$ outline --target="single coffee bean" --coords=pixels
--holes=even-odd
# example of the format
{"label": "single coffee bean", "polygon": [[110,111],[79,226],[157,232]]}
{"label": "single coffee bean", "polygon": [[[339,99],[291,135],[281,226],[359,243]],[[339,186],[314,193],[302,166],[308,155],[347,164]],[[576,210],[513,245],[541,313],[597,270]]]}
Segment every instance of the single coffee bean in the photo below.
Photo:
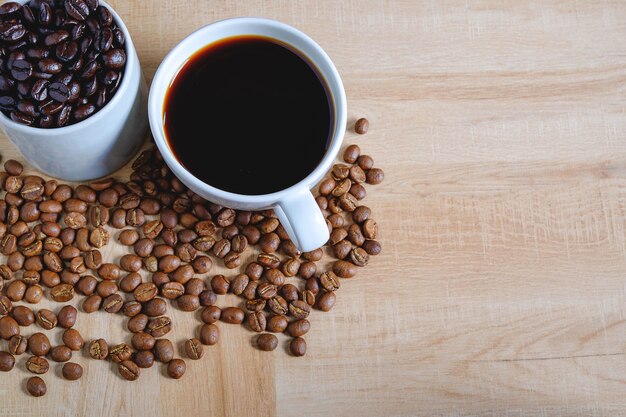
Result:
{"label": "single coffee bean", "polygon": [[262,283],[258,285],[257,292],[259,296],[260,297],[267,300],[273,297],[277,294],[277,289],[276,285],[271,284],[267,282],[262,282]]}
{"label": "single coffee bean", "polygon": [[278,340],[275,335],[269,333],[265,333],[258,336],[257,341],[257,345],[260,350],[265,351],[272,351],[276,349],[278,345]]}
{"label": "single coffee bean", "polygon": [[65,330],[62,336],[63,343],[69,348],[74,351],[77,351],[83,348],[84,342],[81,334],[74,328]]}
{"label": "single coffee bean", "polygon": [[164,299],[158,297],[151,300],[144,304],[143,313],[151,317],[156,317],[165,314],[167,308],[167,304]]}
{"label": "single coffee bean", "polygon": [[165,316],[154,318],[149,321],[147,327],[147,331],[151,336],[156,337],[162,337],[171,331],[172,327],[172,323],[170,318]]}
{"label": "single coffee bean", "polygon": [[374,256],[378,255],[381,251],[382,249],[381,245],[378,241],[374,240],[366,240],[362,246],[362,247],[369,255]]}
{"label": "single coffee bean", "polygon": [[203,355],[203,346],[199,339],[193,338],[186,341],[185,346],[185,351],[188,357],[193,360],[199,360]]}
{"label": "single coffee bean", "polygon": [[73,299],[74,295],[74,287],[69,284],[62,283],[57,285],[50,290],[50,295],[53,300],[57,302],[67,302]]}
{"label": "single coffee bean", "polygon": [[353,278],[356,274],[356,269],[355,265],[350,262],[340,260],[333,263],[332,271],[339,277],[344,278]]}
{"label": "single coffee bean", "polygon": [[149,334],[144,332],[135,333],[132,337],[131,343],[134,348],[138,350],[149,350],[153,348],[155,343],[155,338]]}
{"label": "single coffee bean", "polygon": [[266,325],[266,318],[262,311],[254,312],[248,314],[248,325],[252,331],[257,332],[261,332],[265,331]]}
{"label": "single coffee bean", "polygon": [[360,149],[358,145],[352,144],[354,145],[349,145],[345,150],[343,156],[344,161],[351,164],[354,164],[360,155]]}
{"label": "single coffee bean", "polygon": [[57,318],[59,326],[67,329],[72,327],[75,325],[77,316],[77,311],[75,307],[68,305],[62,308],[59,312]]}
{"label": "single coffee bean", "polygon": [[177,298],[177,304],[179,308],[183,311],[193,311],[197,310],[200,306],[200,301],[198,296],[187,294],[185,294]]}
{"label": "single coffee bean", "polygon": [[173,345],[170,340],[166,339],[157,339],[153,350],[154,352],[154,358],[158,361],[163,363],[167,363],[171,361],[174,355],[174,350]]}
{"label": "single coffee bean", "polygon": [[42,309],[37,312],[36,316],[37,322],[43,329],[49,330],[56,327],[58,321],[56,315],[51,311],[47,309]]}
{"label": "single coffee bean", "polygon": [[72,359],[72,351],[67,346],[61,345],[55,347],[50,350],[50,357],[53,361],[58,362],[66,362]]}
{"label": "single coffee bean", "polygon": [[28,348],[33,355],[40,356],[45,356],[50,350],[50,342],[48,338],[45,334],[41,333],[35,333],[28,338]]}
{"label": "single coffee bean", "polygon": [[124,343],[113,346],[109,350],[109,357],[116,363],[121,363],[131,358],[132,352],[129,346]]}
{"label": "single coffee bean", "polygon": [[362,155],[357,158],[357,163],[359,167],[365,171],[367,171],[373,168],[374,162],[372,157],[368,155]]}
{"label": "single coffee bean", "polygon": [[300,357],[305,355],[307,346],[306,345],[306,341],[301,337],[295,337],[290,343],[290,351],[293,356]]}
{"label": "single coffee bean", "polygon": [[302,319],[308,317],[311,309],[309,305],[305,302],[301,300],[292,301],[289,305],[289,311],[290,315],[297,319]]}
{"label": "single coffee bean", "polygon": [[340,282],[335,273],[331,271],[326,271],[320,275],[319,280],[323,288],[327,291],[334,291],[340,288]]}
{"label": "single coffee bean", "polygon": [[12,370],[15,364],[15,357],[11,354],[7,352],[3,351],[0,351],[0,371],[3,372],[8,372]]}
{"label": "single coffee bean", "polygon": [[211,280],[211,287],[213,291],[217,294],[218,294],[222,295],[227,293],[230,287],[230,283],[226,278],[225,276],[220,274],[221,275],[215,275]]}
{"label": "single coffee bean", "polygon": [[155,358],[154,354],[150,351],[139,351],[134,354],[133,362],[135,362],[139,368],[149,368],[153,366]]}
{"label": "single coffee bean", "polygon": [[47,390],[44,380],[39,377],[34,376],[28,379],[26,387],[28,392],[34,397],[40,397],[45,395]]}
{"label": "single coffee bean", "polygon": [[168,364],[167,368],[167,372],[168,376],[174,379],[181,379],[184,374],[186,370],[186,365],[183,359],[172,359]]}
{"label": "single coffee bean", "polygon": [[267,323],[266,330],[270,332],[277,333],[281,333],[286,330],[289,324],[287,318],[283,315],[275,315],[268,318]]}
{"label": "single coffee bean", "polygon": [[366,179],[368,184],[372,184],[374,185],[382,183],[384,179],[384,172],[382,169],[376,168],[371,168],[367,173],[367,177]]}
{"label": "single coffee bean", "polygon": [[325,311],[326,312],[331,310],[334,306],[336,300],[336,296],[334,292],[326,292],[320,296],[317,302],[317,306],[321,311]]}
{"label": "single coffee bean", "polygon": [[90,295],[83,301],[82,306],[83,310],[87,313],[92,313],[100,309],[100,307],[102,303],[102,297],[96,294],[91,294],[93,295]]}
{"label": "single coffee bean", "polygon": [[133,362],[129,360],[125,360],[118,363],[118,371],[122,377],[129,381],[134,381],[138,379],[140,375],[140,368]]}
{"label": "single coffee bean", "polygon": [[26,352],[27,346],[27,337],[19,335],[15,335],[9,339],[8,348],[10,355],[20,355]]}
{"label": "single coffee bean", "polygon": [[90,357],[94,359],[100,360],[107,359],[109,352],[108,345],[104,339],[98,339],[91,342],[88,349]]}
{"label": "single coffee bean", "polygon": [[72,362],[68,362],[63,365],[62,370],[62,374],[65,379],[70,381],[74,381],[80,379],[83,374],[83,369],[81,365]]}
{"label": "single coffee bean", "polygon": [[307,333],[310,329],[310,322],[305,319],[301,319],[293,322],[289,324],[287,328],[287,332],[293,337],[300,337]]}
{"label": "single coffee bean", "polygon": [[245,318],[245,314],[243,310],[237,307],[228,307],[224,309],[223,308],[220,319],[226,323],[235,324],[241,324]]}
{"label": "single coffee bean", "polygon": [[298,273],[299,276],[305,279],[307,279],[311,277],[316,274],[317,269],[316,265],[314,262],[308,261],[310,262],[305,262],[301,264]]}
{"label": "single coffee bean", "polygon": [[350,258],[352,262],[354,265],[362,267],[366,265],[369,261],[369,255],[363,248],[359,247],[355,248],[353,248],[350,253]]}
{"label": "single coffee bean", "polygon": [[204,308],[201,314],[201,319],[204,323],[209,324],[215,323],[216,322],[220,319],[221,315],[222,312],[220,308],[216,306],[209,306],[205,308]]}
{"label": "single coffee bean", "polygon": [[219,337],[219,328],[214,324],[204,324],[200,330],[199,339],[203,345],[214,345],[218,343]]}
{"label": "single coffee bean", "polygon": [[118,239],[118,241],[122,244],[127,246],[131,246],[135,244],[139,239],[139,234],[136,230],[132,229],[126,229],[128,230],[124,230],[119,234]]}

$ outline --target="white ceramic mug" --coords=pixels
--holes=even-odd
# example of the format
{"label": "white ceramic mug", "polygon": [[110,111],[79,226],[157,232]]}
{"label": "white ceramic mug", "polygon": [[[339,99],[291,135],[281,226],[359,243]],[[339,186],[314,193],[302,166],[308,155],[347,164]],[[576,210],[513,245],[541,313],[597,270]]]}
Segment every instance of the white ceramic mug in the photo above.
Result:
{"label": "white ceramic mug", "polygon": [[99,111],[92,116],[75,124],[59,128],[46,129],[27,126],[13,121],[0,112],[0,127],[29,163],[47,175],[69,181],[83,181],[105,176],[120,168],[134,156],[145,139],[148,126],[147,115],[147,104],[148,90],[141,69],[138,57],[130,35],[123,21],[111,7],[103,1],[99,3],[108,8],[125,37],[126,65],[121,83],[111,100]]}
{"label": "white ceramic mug", "polygon": [[[153,80],[150,92],[148,113],[152,132],[156,143],[165,161],[175,175],[194,192],[208,200],[228,207],[245,210],[273,209],[295,245],[302,251],[313,250],[325,244],[329,237],[329,232],[324,218],[310,190],[319,182],[330,168],[341,146],[345,130],[347,115],[346,97],[342,81],[332,61],[319,45],[306,35],[291,26],[272,20],[257,18],[235,18],[214,23],[197,30],[179,43],[165,58],[160,65]],[[314,64],[329,88],[334,112],[334,124],[328,148],[319,165],[305,178],[293,186],[274,193],[262,195],[244,195],[223,191],[203,182],[187,171],[175,157],[167,142],[164,130],[164,105],[167,91],[179,70],[195,52],[214,42],[222,39],[242,35],[257,35],[275,39],[294,48],[307,57],[310,62]]]}

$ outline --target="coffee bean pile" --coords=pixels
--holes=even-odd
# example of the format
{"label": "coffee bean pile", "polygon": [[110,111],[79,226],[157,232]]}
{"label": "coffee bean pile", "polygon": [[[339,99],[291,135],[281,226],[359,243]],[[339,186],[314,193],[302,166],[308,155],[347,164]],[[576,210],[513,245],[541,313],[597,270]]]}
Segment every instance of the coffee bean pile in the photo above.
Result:
{"label": "coffee bean pile", "polygon": [[[15,356],[31,352],[25,368],[36,376],[48,373],[50,360],[62,363],[62,376],[69,381],[81,378],[84,369],[71,361],[73,353],[85,348],[92,359],[114,361],[121,377],[133,382],[139,378],[141,370],[162,362],[171,378],[180,379],[186,371],[185,360],[175,357],[174,344],[165,337],[173,329],[173,321],[166,315],[168,303],[185,312],[200,310],[201,325],[197,333],[184,344],[184,355],[191,360],[201,360],[207,347],[219,342],[219,323],[238,324],[257,334],[255,344],[261,351],[274,351],[278,346],[277,333],[284,333],[291,338],[289,350],[294,357],[305,356],[307,347],[304,337],[311,328],[309,317],[313,309],[326,312],[334,307],[342,279],[352,277],[381,251],[377,226],[370,209],[361,203],[366,196],[366,184],[379,184],[385,176],[370,156],[362,155],[358,145],[349,145],[342,156],[345,163],[336,164],[328,177],[320,183],[316,200],[325,217],[330,234],[326,254],[333,258],[327,269],[317,268],[324,259],[325,249],[302,253],[297,249],[272,211],[253,212],[235,210],[206,201],[186,188],[171,172],[154,146],[144,152],[134,161],[129,182],[121,182],[110,178],[74,187],[32,175],[24,176],[22,165],[14,160],[6,161],[0,177],[4,198],[0,199],[0,252],[7,257],[5,264],[0,265],[0,338],[8,341],[8,349],[0,352],[0,371],[9,371],[15,366]],[[86,343],[74,327],[80,311],[66,304],[56,312],[46,309],[31,309],[45,297],[57,303],[67,303],[79,296],[83,313],[102,312],[127,316],[128,341],[111,343],[101,338],[94,338]],[[45,331],[63,327],[62,345],[53,347],[45,333],[38,332],[27,338],[21,335],[20,327],[36,325]],[[115,239],[129,250],[117,260],[104,259],[100,250]],[[46,387],[42,377],[34,376],[27,382],[27,390],[34,396],[45,395]],[[239,304],[219,309],[215,303],[227,294],[238,296]],[[233,274],[210,274],[214,262],[222,265]]]}
{"label": "coffee bean pile", "polygon": [[23,6],[16,2],[8,2],[0,5],[0,110],[13,121],[30,126],[44,128],[62,127],[79,122],[93,115],[110,101],[121,83],[126,62],[125,40],[124,33],[118,27],[110,11],[96,0],[31,0]]}

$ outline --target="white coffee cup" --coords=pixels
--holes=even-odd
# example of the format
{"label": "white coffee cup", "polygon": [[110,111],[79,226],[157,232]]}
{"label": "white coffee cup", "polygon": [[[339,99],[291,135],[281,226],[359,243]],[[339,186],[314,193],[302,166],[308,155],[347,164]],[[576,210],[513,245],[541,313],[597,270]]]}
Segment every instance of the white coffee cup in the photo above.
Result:
{"label": "white coffee cup", "polygon": [[[148,111],[151,129],[156,143],[165,161],[174,174],[193,191],[207,200],[229,207],[244,210],[252,210],[273,209],[295,245],[302,251],[311,251],[325,244],[329,237],[327,224],[310,190],[320,181],[330,168],[340,149],[345,131],[347,112],[345,91],[340,77],[332,61],[319,45],[306,35],[293,27],[280,22],[259,18],[235,18],[217,22],[201,28],[184,39],[167,55],[158,68],[151,86]],[[167,91],[176,75],[181,68],[193,54],[210,44],[222,39],[242,35],[256,35],[275,39],[294,48],[307,57],[310,62],[314,64],[329,88],[334,112],[334,125],[331,130],[332,134],[327,151],[318,166],[306,177],[296,184],[278,192],[262,195],[241,195],[218,189],[200,180],[184,168],[174,155],[167,142],[164,130],[164,107]],[[211,157],[207,155],[207,164]]]}
{"label": "white coffee cup", "polygon": [[119,169],[133,157],[143,142],[148,128],[147,113],[147,103],[148,89],[143,76],[137,54],[130,35],[123,21],[111,7],[103,1],[99,3],[108,8],[125,37],[126,65],[121,83],[111,100],[100,110],[92,116],[78,123],[64,127],[47,129],[28,126],[15,122],[0,112],[0,126],[12,143],[17,147],[28,162],[47,175],[69,181],[83,181],[105,176]]}

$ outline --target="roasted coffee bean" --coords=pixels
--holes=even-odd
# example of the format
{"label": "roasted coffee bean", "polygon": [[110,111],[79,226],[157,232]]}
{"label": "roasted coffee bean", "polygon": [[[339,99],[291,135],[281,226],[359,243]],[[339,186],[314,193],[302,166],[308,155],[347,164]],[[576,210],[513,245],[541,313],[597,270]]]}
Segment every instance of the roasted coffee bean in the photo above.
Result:
{"label": "roasted coffee bean", "polygon": [[123,298],[118,294],[112,294],[104,299],[102,305],[104,310],[109,313],[115,313],[119,312],[122,308],[124,303]]}
{"label": "roasted coffee bean", "polygon": [[91,294],[93,295],[90,295],[83,301],[82,306],[83,310],[87,313],[92,313],[100,309],[100,307],[102,303],[102,297],[96,294]]}
{"label": "roasted coffee bean", "polygon": [[133,333],[143,332],[146,328],[149,319],[147,315],[143,314],[138,314],[129,320],[127,326],[128,330]]}
{"label": "roasted coffee bean", "polygon": [[33,355],[38,356],[43,356],[47,355],[50,350],[50,342],[48,338],[45,334],[41,333],[35,333],[28,338],[28,349]]}
{"label": "roasted coffee bean", "polygon": [[277,292],[277,287],[274,285],[267,282],[263,282],[258,286],[257,291],[258,295],[262,298],[267,300],[275,296]]}
{"label": "roasted coffee bean", "polygon": [[9,314],[12,310],[13,308],[11,300],[7,296],[3,295],[0,294],[0,316],[4,316]]}
{"label": "roasted coffee bean", "polygon": [[306,350],[307,348],[305,340],[301,337],[295,337],[290,343],[290,351],[293,356],[300,357],[305,355],[306,354]]}
{"label": "roasted coffee bean", "polygon": [[77,351],[83,348],[84,342],[81,334],[74,328],[65,330],[62,336],[63,343],[69,348],[74,351]]}
{"label": "roasted coffee bean", "polygon": [[287,330],[290,336],[295,337],[300,337],[307,333],[310,329],[310,322],[305,319],[301,319],[293,322],[288,325]]}
{"label": "roasted coffee bean", "polygon": [[360,168],[365,171],[367,171],[373,168],[374,162],[371,156],[367,155],[362,155],[357,158],[357,163]]}
{"label": "roasted coffee bean", "polygon": [[57,318],[59,326],[67,329],[72,327],[75,325],[77,316],[77,311],[75,307],[68,305],[62,308],[59,312]]}
{"label": "roasted coffee bean", "polygon": [[204,308],[201,314],[201,319],[204,323],[209,324],[215,323],[216,322],[220,319],[221,315],[221,310],[219,307],[215,306],[206,306],[208,307]]}
{"label": "roasted coffee bean", "polygon": [[19,325],[24,327],[32,325],[35,321],[35,315],[33,311],[29,308],[25,306],[15,306],[11,313],[12,316]]}
{"label": "roasted coffee bean", "polygon": [[91,342],[89,346],[89,354],[91,358],[99,360],[107,359],[109,352],[108,345],[104,339],[98,339]]}
{"label": "roasted coffee bean", "polygon": [[155,343],[153,350],[154,354],[154,358],[158,361],[163,363],[167,363],[173,359],[174,353],[174,349],[172,344],[170,340],[166,339],[158,339]]}
{"label": "roasted coffee bean", "polygon": [[289,305],[289,311],[290,315],[297,319],[302,319],[308,317],[311,309],[309,305],[305,302],[301,300],[292,301]]}
{"label": "roasted coffee bean", "polygon": [[116,48],[106,52],[102,55],[102,59],[105,66],[111,69],[120,69],[124,67],[126,62],[126,55],[123,49]]}
{"label": "roasted coffee bean", "polygon": [[51,311],[47,309],[42,309],[37,312],[36,316],[37,322],[43,329],[49,330],[56,327],[58,321],[56,315]]}
{"label": "roasted coffee bean", "polygon": [[220,319],[226,323],[235,324],[241,324],[245,318],[245,314],[243,310],[237,307],[228,307],[224,309],[223,308]]}
{"label": "roasted coffee bean", "polygon": [[165,314],[167,308],[167,304],[164,299],[160,298],[155,298],[144,304],[143,312],[150,317],[156,317]]}
{"label": "roasted coffee bean", "polygon": [[20,334],[20,330],[17,322],[14,318],[7,316],[0,318],[0,338],[5,339],[3,340],[8,340],[14,336]]}
{"label": "roasted coffee bean", "polygon": [[266,253],[272,253],[276,252],[279,247],[281,242],[280,239],[276,233],[270,232],[272,233],[264,234],[261,238],[259,242],[262,251]]}
{"label": "roasted coffee bean", "polygon": [[357,247],[351,250],[350,254],[350,258],[352,262],[354,265],[363,267],[364,266],[369,262],[369,255],[363,248]]}
{"label": "roasted coffee bean", "polygon": [[74,381],[80,379],[83,374],[83,370],[82,366],[76,363],[68,362],[63,365],[62,370],[62,374],[65,379],[70,381]]}
{"label": "roasted coffee bean", "polygon": [[248,300],[246,303],[246,309],[251,312],[254,312],[261,311],[265,308],[266,304],[266,300],[260,299],[254,299],[252,300]]}
{"label": "roasted coffee bean", "polygon": [[102,279],[109,280],[114,280],[118,279],[121,275],[121,269],[115,264],[110,263],[102,264],[98,270],[98,274]]}
{"label": "roasted coffee bean", "polygon": [[172,323],[170,318],[165,316],[161,316],[163,317],[159,317],[151,319],[147,325],[147,332],[154,337],[161,337],[165,335],[171,331],[172,327]]}
{"label": "roasted coffee bean", "polygon": [[195,338],[193,338],[186,341],[185,346],[185,351],[188,357],[193,360],[199,360],[203,355],[203,347],[201,341]]}
{"label": "roasted coffee bean", "polygon": [[200,306],[200,301],[198,296],[185,294],[177,298],[177,304],[179,308],[183,311],[193,311],[197,310]]}
{"label": "roasted coffee bean", "polygon": [[139,332],[134,334],[133,335],[131,341],[132,346],[137,350],[149,350],[153,348],[155,343],[154,337],[147,333],[143,332]]}
{"label": "roasted coffee bean", "polygon": [[258,336],[257,341],[257,346],[260,350],[265,351],[272,351],[276,349],[278,345],[278,339],[273,334],[265,333]]}
{"label": "roasted coffee bean", "polygon": [[320,296],[317,302],[317,306],[321,311],[325,311],[326,312],[331,310],[334,306],[336,300],[336,296],[334,292],[326,292]]}
{"label": "roasted coffee bean", "polygon": [[167,368],[167,372],[168,376],[174,379],[181,379],[184,374],[186,370],[186,365],[183,359],[172,359],[168,364]]}
{"label": "roasted coffee bean", "polygon": [[10,353],[2,351],[0,351],[0,371],[3,372],[8,372],[12,370],[15,364],[15,357]]}
{"label": "roasted coffee bean", "polygon": [[142,310],[142,304],[136,301],[128,301],[123,304],[122,310],[124,315],[128,317],[134,317],[140,314]]}
{"label": "roasted coffee bean", "polygon": [[24,299],[27,303],[34,304],[36,304],[40,302],[43,297],[43,289],[38,285],[31,285],[27,290],[25,294]]}
{"label": "roasted coffee bean", "polygon": [[265,331],[266,325],[266,317],[262,311],[258,311],[256,312],[252,312],[248,314],[247,322],[250,329],[255,332],[261,332]]}
{"label": "roasted coffee bean", "polygon": [[139,368],[149,368],[153,366],[155,358],[153,353],[150,351],[140,351],[135,353],[133,358],[133,362],[135,362]]}
{"label": "roasted coffee bean", "polygon": [[335,273],[331,271],[326,271],[320,275],[319,280],[323,288],[327,291],[334,291],[340,288],[340,282]]}
{"label": "roasted coffee bean", "polygon": [[120,363],[128,360],[132,356],[132,352],[129,346],[124,343],[122,343],[109,348],[109,357],[116,363]]}
{"label": "roasted coffee bean", "polygon": [[[349,145],[345,150],[343,154],[343,158],[345,162],[352,164],[354,164],[357,160],[360,155],[360,149],[358,145],[354,144],[353,145]],[[364,122],[361,122],[361,128],[363,123]],[[364,119],[358,119],[361,120],[366,120]],[[356,124],[355,126],[355,131],[356,129]]]}
{"label": "roasted coffee bean", "polygon": [[129,360],[125,360],[118,363],[118,371],[122,377],[129,381],[134,381],[138,379],[140,374],[140,368],[133,362]]}
{"label": "roasted coffee bean", "polygon": [[241,296],[247,300],[251,300],[256,298],[256,294],[257,290],[259,284],[258,281],[250,281],[242,293]]}
{"label": "roasted coffee bean", "polygon": [[262,253],[260,253],[257,258],[257,262],[261,265],[268,268],[278,268],[280,265],[280,258],[274,254]]}
{"label": "roasted coffee bean", "polygon": [[[15,335],[9,339],[8,346],[9,353],[12,355],[20,355],[26,352],[27,346],[27,337],[19,335]],[[0,370],[2,370],[1,368],[0,366]]]}
{"label": "roasted coffee bean", "polygon": [[74,296],[74,286],[67,284],[59,284],[52,288],[50,292],[50,295],[53,300],[57,302],[66,302],[71,300]]}
{"label": "roasted coffee bean", "polygon": [[287,301],[283,297],[279,296],[276,296],[268,300],[268,306],[270,310],[274,313],[278,315],[286,315],[289,310],[289,306]]}
{"label": "roasted coffee bean", "polygon": [[378,255],[381,251],[382,250],[381,246],[379,242],[375,240],[366,240],[362,246],[362,247],[368,254],[373,256]]}
{"label": "roasted coffee bean", "polygon": [[28,393],[34,397],[40,397],[45,395],[47,390],[44,380],[39,377],[32,377],[28,379],[26,386]]}
{"label": "roasted coffee bean", "polygon": [[67,346],[61,345],[55,347],[51,349],[49,353],[52,360],[56,362],[66,362],[72,359],[72,351]]}
{"label": "roasted coffee bean", "polygon": [[284,284],[280,289],[280,291],[284,299],[289,302],[297,300],[299,298],[298,294],[299,292],[296,286],[292,284]]}
{"label": "roasted coffee bean", "polygon": [[355,265],[350,262],[344,261],[337,261],[333,263],[332,271],[338,276],[342,278],[353,278],[356,274],[356,269]]}
{"label": "roasted coffee bean", "polygon": [[267,321],[267,325],[266,327],[267,331],[275,333],[281,333],[285,331],[288,326],[288,321],[284,315],[275,315],[270,317]]}
{"label": "roasted coffee bean", "polygon": [[7,286],[6,291],[6,295],[10,300],[14,302],[22,300],[25,294],[27,288],[26,284],[22,281],[18,281],[14,280]]}

